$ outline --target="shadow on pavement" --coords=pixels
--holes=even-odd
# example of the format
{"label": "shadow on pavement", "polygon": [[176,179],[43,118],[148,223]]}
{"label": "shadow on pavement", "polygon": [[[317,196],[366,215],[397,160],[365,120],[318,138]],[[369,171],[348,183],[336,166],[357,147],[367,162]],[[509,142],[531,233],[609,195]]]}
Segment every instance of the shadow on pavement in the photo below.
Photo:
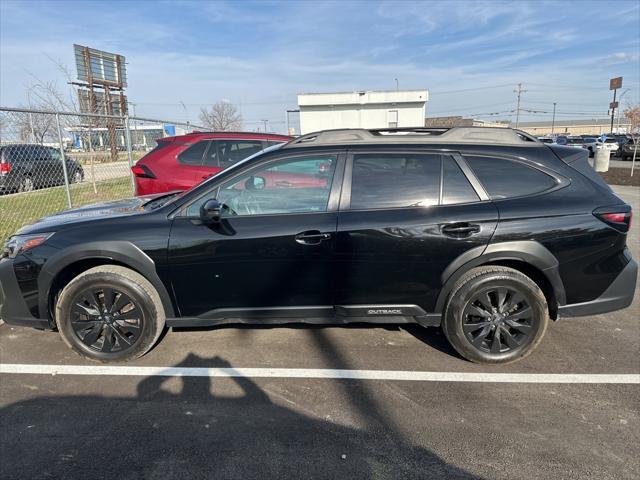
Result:
{"label": "shadow on pavement", "polygon": [[[138,383],[136,397],[108,395],[109,390],[118,389],[127,377],[105,377],[91,378],[106,396],[45,396],[8,405],[0,410],[0,477],[7,479],[59,478],[106,479],[226,478],[257,479],[282,478],[333,478],[337,479],[424,478],[472,479],[476,477],[447,463],[426,449],[407,443],[372,399],[366,385],[356,381],[341,382],[349,396],[350,405],[364,420],[364,430],[339,425],[275,404],[255,382],[247,378],[180,377],[182,388],[168,391],[166,383],[179,381],[172,377],[147,377]],[[176,366],[232,368],[229,363],[218,357],[206,359],[190,354]],[[340,357],[319,330],[314,335],[319,347],[328,355],[333,355],[335,365],[342,363]]]}

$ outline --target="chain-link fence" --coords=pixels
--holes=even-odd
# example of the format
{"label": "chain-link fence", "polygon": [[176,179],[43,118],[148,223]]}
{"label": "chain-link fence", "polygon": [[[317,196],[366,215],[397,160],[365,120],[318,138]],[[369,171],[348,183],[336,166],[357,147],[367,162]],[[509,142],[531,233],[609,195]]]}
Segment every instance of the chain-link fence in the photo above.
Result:
{"label": "chain-link fence", "polygon": [[155,147],[158,138],[192,132],[192,126],[175,122],[138,118],[0,107],[0,243],[22,226],[45,216],[70,208],[93,203],[115,200],[132,196],[135,192],[131,166],[148,151]]}

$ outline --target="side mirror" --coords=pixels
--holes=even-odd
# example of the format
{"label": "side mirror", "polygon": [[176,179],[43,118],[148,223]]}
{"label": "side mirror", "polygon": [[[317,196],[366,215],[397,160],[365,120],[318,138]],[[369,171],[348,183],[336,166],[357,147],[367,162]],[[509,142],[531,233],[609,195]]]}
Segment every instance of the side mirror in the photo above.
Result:
{"label": "side mirror", "polygon": [[200,211],[200,216],[202,220],[206,223],[219,223],[221,219],[221,214],[222,206],[218,200],[214,199],[209,199],[201,206]]}

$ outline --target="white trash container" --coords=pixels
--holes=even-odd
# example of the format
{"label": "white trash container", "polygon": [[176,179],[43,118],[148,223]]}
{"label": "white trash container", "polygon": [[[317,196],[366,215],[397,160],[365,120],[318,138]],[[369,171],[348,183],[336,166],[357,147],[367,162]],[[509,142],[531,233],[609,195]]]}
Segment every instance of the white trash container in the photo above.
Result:
{"label": "white trash container", "polygon": [[602,148],[601,149],[597,149],[594,155],[594,164],[596,172],[606,172],[609,170],[610,156],[609,150]]}

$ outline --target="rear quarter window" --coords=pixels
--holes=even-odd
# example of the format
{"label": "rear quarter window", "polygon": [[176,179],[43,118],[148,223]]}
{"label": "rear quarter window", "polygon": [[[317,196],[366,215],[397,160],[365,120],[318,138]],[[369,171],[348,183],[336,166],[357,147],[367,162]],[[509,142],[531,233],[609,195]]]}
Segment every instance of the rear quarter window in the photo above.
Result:
{"label": "rear quarter window", "polygon": [[190,146],[182,152],[177,156],[179,163],[187,165],[193,165],[198,166],[202,165],[203,161],[203,157],[209,143],[209,140],[203,140]]}
{"label": "rear quarter window", "polygon": [[517,161],[487,157],[466,155],[465,159],[474,172],[492,200],[525,196],[540,193],[555,187],[557,183],[554,178],[541,171]]}

